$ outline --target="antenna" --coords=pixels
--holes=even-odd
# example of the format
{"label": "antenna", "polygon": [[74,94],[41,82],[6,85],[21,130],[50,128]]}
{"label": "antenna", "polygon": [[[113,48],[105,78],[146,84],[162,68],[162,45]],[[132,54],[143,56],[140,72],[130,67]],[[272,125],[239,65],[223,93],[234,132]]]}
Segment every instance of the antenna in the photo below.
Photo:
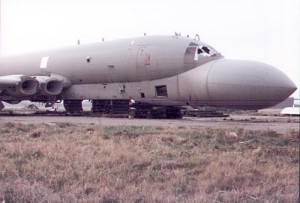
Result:
{"label": "antenna", "polygon": [[199,34],[196,34],[194,39],[200,41],[200,37]]}

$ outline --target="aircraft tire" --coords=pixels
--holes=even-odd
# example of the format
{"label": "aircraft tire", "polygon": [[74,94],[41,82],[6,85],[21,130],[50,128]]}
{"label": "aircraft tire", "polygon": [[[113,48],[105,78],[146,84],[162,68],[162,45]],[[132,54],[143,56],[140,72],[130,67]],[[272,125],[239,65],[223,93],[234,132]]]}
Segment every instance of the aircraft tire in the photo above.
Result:
{"label": "aircraft tire", "polygon": [[64,106],[67,112],[72,114],[77,113],[79,113],[83,111],[82,104],[82,100],[64,100]]}

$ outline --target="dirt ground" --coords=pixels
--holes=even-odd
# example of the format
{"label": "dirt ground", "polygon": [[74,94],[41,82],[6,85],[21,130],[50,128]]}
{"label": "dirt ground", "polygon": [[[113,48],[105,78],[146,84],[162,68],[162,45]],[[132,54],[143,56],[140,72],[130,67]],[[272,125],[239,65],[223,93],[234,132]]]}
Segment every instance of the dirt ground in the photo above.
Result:
{"label": "dirt ground", "polygon": [[186,117],[178,120],[160,119],[109,118],[89,116],[43,115],[27,115],[23,113],[18,115],[0,114],[0,202],[119,202],[299,202],[299,117],[283,117],[279,116],[244,114],[221,118],[200,118]]}
{"label": "dirt ground", "polygon": [[271,130],[275,131],[280,134],[283,134],[291,130],[299,130],[300,123],[299,121],[299,117],[268,116],[238,115],[231,115],[230,117],[222,118],[203,118],[185,117],[182,119],[174,120],[176,119],[143,119],[121,118],[94,117],[92,116],[72,116],[42,115],[37,116],[35,115],[26,115],[23,114],[19,115],[0,115],[0,123],[14,122],[18,123],[29,124],[40,124],[44,123],[49,124],[63,123],[82,124],[93,124],[105,126],[153,126],[172,127],[183,126],[191,128],[231,128],[243,128],[251,130]]}

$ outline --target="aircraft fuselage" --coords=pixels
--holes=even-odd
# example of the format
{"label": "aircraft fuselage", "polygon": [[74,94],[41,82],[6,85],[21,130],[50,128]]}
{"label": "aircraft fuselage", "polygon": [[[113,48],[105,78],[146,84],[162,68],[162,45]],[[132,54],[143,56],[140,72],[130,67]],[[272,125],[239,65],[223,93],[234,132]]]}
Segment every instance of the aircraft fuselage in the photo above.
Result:
{"label": "aircraft fuselage", "polygon": [[225,60],[223,56],[210,46],[200,41],[185,37],[171,36],[153,36],[136,38],[82,45],[24,55],[1,58],[0,65],[0,100],[8,101],[32,100],[36,101],[77,100],[131,100],[156,105],[174,106],[189,105],[203,106],[203,105],[229,108],[250,109],[259,109],[275,105],[285,99],[296,90],[296,86],[286,75],[274,67],[259,62],[235,60]]}

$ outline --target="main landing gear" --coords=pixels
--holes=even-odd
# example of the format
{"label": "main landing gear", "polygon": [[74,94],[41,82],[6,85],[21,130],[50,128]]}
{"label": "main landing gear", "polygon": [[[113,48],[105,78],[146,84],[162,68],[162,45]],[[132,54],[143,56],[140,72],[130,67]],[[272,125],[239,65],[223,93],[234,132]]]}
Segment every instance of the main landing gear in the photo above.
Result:
{"label": "main landing gear", "polygon": [[69,113],[73,114],[77,114],[82,112],[83,111],[82,104],[82,100],[64,100],[63,102],[65,110]]}
{"label": "main landing gear", "polygon": [[119,115],[124,114],[128,115],[129,111],[129,100],[93,100],[92,103],[92,113],[97,114],[108,114]]}
{"label": "main landing gear", "polygon": [[[92,100],[92,104],[91,111],[92,115],[97,115],[104,116],[102,115],[111,116],[115,116],[120,117],[129,116],[135,118],[142,118],[163,119],[178,119],[182,118],[181,108],[177,107],[169,106],[155,106],[145,103],[135,103],[130,106],[130,100]],[[83,111],[82,100],[64,100],[64,106],[67,112],[71,114],[81,114]]]}
{"label": "main landing gear", "polygon": [[153,106],[148,104],[142,103],[138,103],[140,104],[134,104],[130,111],[130,116],[136,118],[144,118],[163,119],[178,119],[182,118],[182,115],[181,110],[179,107],[167,106]]}

